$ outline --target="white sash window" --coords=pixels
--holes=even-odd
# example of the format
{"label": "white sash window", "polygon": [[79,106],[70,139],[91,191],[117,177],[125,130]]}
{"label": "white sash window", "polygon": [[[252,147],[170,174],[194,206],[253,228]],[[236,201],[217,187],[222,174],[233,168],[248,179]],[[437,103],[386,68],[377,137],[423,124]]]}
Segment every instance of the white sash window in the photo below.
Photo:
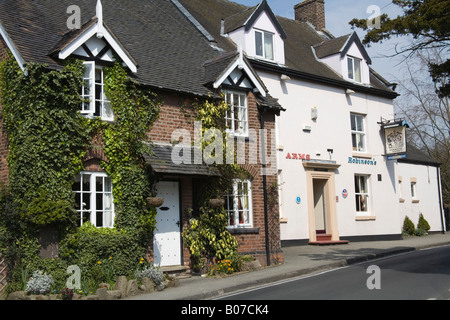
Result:
{"label": "white sash window", "polygon": [[253,222],[252,219],[252,205],[251,186],[251,182],[248,180],[234,180],[233,188],[225,198],[225,209],[228,214],[228,227],[234,228],[245,227],[252,227]]}
{"label": "white sash window", "polygon": [[76,177],[73,187],[73,191],[75,192],[76,208],[80,215],[80,225],[86,222],[89,222],[97,227],[111,228],[114,224],[114,208],[112,190],[112,184],[111,179],[105,173],[93,172],[83,172]]}
{"label": "white sash window", "polygon": [[85,83],[83,86],[81,95],[83,100],[80,112],[87,117],[93,118],[94,117],[99,117],[103,120],[108,121],[114,121],[114,115],[109,101],[105,93],[104,84],[104,72],[101,66],[95,66],[95,62],[91,61],[85,61],[84,63],[86,71],[83,79]]}

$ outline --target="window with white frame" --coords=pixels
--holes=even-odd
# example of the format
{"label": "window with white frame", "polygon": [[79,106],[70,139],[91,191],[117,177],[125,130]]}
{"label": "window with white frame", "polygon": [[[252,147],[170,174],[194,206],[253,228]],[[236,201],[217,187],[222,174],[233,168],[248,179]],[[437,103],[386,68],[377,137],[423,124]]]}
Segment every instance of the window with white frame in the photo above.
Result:
{"label": "window with white frame", "polygon": [[362,115],[355,114],[351,114],[351,127],[352,143],[353,151],[358,152],[366,152],[366,143],[365,122],[365,117]]}
{"label": "window with white frame", "polygon": [[245,227],[252,227],[252,211],[251,182],[248,180],[235,180],[233,185],[233,189],[225,197],[225,209],[228,214],[228,227],[234,228]]}
{"label": "window with white frame", "polygon": [[83,79],[85,83],[83,86],[81,95],[83,100],[80,113],[88,117],[99,117],[103,120],[108,121],[114,121],[114,115],[109,101],[105,93],[104,82],[104,72],[103,68],[97,65],[92,61],[86,61],[84,63],[86,70],[85,75]]}
{"label": "window with white frame", "polygon": [[361,64],[362,60],[357,58],[351,57],[347,57],[348,73],[348,78],[357,82],[362,82],[361,69]]}
{"label": "window with white frame", "polygon": [[73,190],[75,194],[76,208],[80,215],[80,225],[86,222],[91,222],[94,226],[99,227],[111,228],[114,224],[114,210],[112,190],[112,181],[105,173],[95,172],[83,172],[77,176],[73,185]]}
{"label": "window with white frame", "polygon": [[262,58],[270,60],[274,60],[274,36],[272,33],[256,30],[255,31],[255,50],[256,56],[262,57]]}
{"label": "window with white frame", "polygon": [[359,213],[368,213],[369,211],[369,176],[367,175],[355,175],[355,190],[356,208],[356,212]]}
{"label": "window with white frame", "polygon": [[248,119],[247,96],[245,93],[241,93],[229,91],[225,91],[225,102],[229,105],[229,109],[226,113],[225,118],[227,130],[231,132],[236,135],[244,136],[248,136]]}

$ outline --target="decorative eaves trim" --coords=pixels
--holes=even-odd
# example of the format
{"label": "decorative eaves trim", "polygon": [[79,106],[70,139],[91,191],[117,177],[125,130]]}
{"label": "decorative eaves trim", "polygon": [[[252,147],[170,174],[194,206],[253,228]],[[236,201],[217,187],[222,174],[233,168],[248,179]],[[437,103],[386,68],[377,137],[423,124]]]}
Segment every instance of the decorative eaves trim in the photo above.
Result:
{"label": "decorative eaves trim", "polygon": [[256,20],[260,15],[264,10],[269,16],[271,20],[280,34],[281,39],[285,39],[287,38],[287,34],[286,33],[273,12],[268,4],[266,0],[263,0],[258,6],[256,9],[247,20],[244,25],[245,26],[245,30],[248,31],[253,25]]}
{"label": "decorative eaves trim", "polygon": [[348,39],[341,50],[340,49],[341,55],[342,58],[347,52],[352,44],[353,43],[355,43],[366,61],[370,66],[372,63],[372,61],[370,57],[364,47],[356,32],[354,32]]}
{"label": "decorative eaves trim", "polygon": [[216,89],[219,88],[222,84],[233,71],[237,68],[245,72],[250,79],[253,83],[260,94],[264,97],[266,97],[267,91],[264,85],[257,75],[253,71],[251,66],[247,62],[244,58],[242,51],[239,55],[224,71],[217,79],[212,86]]}
{"label": "decorative eaves trim", "polygon": [[[108,27],[104,26],[99,29],[98,22],[94,24],[72,41],[60,51],[58,56],[60,60],[64,60],[67,58],[92,37],[96,35],[100,37],[104,37],[105,39],[115,52],[122,60],[125,64],[133,73],[137,73],[137,69],[138,65],[117,40]],[[101,33],[97,32],[101,29]]]}

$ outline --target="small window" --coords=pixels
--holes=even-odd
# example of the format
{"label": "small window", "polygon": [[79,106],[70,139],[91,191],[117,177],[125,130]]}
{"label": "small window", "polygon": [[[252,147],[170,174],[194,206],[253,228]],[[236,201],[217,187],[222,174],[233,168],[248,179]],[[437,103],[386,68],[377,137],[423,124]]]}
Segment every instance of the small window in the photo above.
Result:
{"label": "small window", "polygon": [[252,223],[251,186],[251,182],[247,180],[236,180],[233,185],[233,189],[225,197],[225,209],[228,214],[228,227],[234,228],[245,227],[252,227]]}
{"label": "small window", "polygon": [[99,117],[106,121],[113,121],[114,117],[110,102],[106,96],[104,86],[104,73],[103,68],[95,65],[95,62],[88,61],[84,63],[86,70],[85,75],[83,79],[85,83],[82,88],[81,96],[83,100],[80,112],[87,117]]}
{"label": "small window", "polygon": [[411,197],[413,200],[417,199],[416,184],[416,182],[411,182],[410,186],[411,188]]}
{"label": "small window", "polygon": [[110,178],[104,173],[90,172],[83,172],[77,176],[73,185],[73,190],[75,194],[75,199],[76,203],[75,207],[80,216],[80,225],[82,225],[86,222],[90,222],[97,227],[104,227],[111,228],[114,224],[114,209],[112,191],[112,183]]}
{"label": "small window", "polygon": [[247,98],[246,94],[236,92],[226,91],[225,94],[225,102],[229,105],[229,109],[226,113],[225,118],[227,130],[237,135],[246,136],[248,135],[248,119]]}
{"label": "small window", "polygon": [[356,208],[356,212],[359,213],[368,213],[369,209],[369,189],[368,184],[369,180],[369,176],[361,175],[355,175],[355,188]]}
{"label": "small window", "polygon": [[357,82],[361,82],[361,60],[356,58],[350,57],[347,58],[348,70],[348,78]]}
{"label": "small window", "polygon": [[352,143],[353,151],[358,152],[366,152],[366,138],[364,121],[364,117],[363,115],[351,114],[351,125]]}
{"label": "small window", "polygon": [[255,42],[256,56],[259,56],[269,60],[274,60],[274,53],[273,38],[274,40],[273,34],[267,32],[259,31],[255,30]]}

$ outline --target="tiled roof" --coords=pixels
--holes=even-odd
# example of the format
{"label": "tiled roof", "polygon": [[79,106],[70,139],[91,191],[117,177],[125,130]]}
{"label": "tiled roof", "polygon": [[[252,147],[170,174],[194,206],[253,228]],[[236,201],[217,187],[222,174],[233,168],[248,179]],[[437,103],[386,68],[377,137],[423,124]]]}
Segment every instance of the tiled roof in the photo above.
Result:
{"label": "tiled roof", "polygon": [[[209,43],[201,33],[197,31],[177,8],[169,0],[144,0],[136,1],[114,0],[103,0],[104,21],[117,37],[123,46],[137,62],[139,66],[136,76],[137,80],[144,84],[154,87],[200,95],[206,95],[211,92],[203,85],[203,78],[204,74],[203,63],[209,59],[219,56],[220,52],[211,47]],[[65,0],[54,1],[42,0],[0,0],[0,22],[12,40],[25,62],[36,62],[48,64],[50,68],[61,68],[60,62],[49,56],[51,52],[64,45],[64,39],[71,36],[65,22],[71,16],[66,13],[67,9],[75,1]],[[95,16],[95,0],[80,0],[75,2],[81,9],[82,26]]]}
{"label": "tiled roof", "polygon": [[145,160],[150,164],[155,173],[162,174],[188,175],[207,176],[219,176],[220,174],[216,167],[206,165],[205,163],[201,164],[195,164],[194,159],[194,150],[191,146],[191,164],[175,164],[172,158],[173,146],[164,144],[153,144],[151,147],[153,154],[148,156],[148,154],[144,155]]}
{"label": "tiled roof", "polygon": [[318,58],[322,58],[338,53],[340,53],[344,46],[347,42],[350,36],[350,35],[351,34],[332,39],[328,40],[325,40],[318,44],[314,46],[314,49]]}
{"label": "tiled roof", "polygon": [[[240,25],[248,19],[260,6],[250,8],[227,0],[178,0],[203,28],[199,28],[176,6],[176,1],[166,0],[102,0],[104,21],[122,46],[138,65],[138,72],[134,75],[138,81],[151,87],[203,96],[210,95],[211,91],[205,86],[223,65],[217,62],[215,67],[204,62],[222,58],[224,63],[230,53],[237,51],[236,45],[227,37],[221,36],[222,18],[228,27]],[[25,62],[36,62],[48,64],[50,68],[60,68],[62,63],[50,55],[66,45],[78,31],[68,31],[66,23],[70,15],[66,13],[69,6],[75,3],[81,8],[82,26],[95,21],[95,0],[61,0],[57,1],[41,0],[0,0],[0,22],[13,42]],[[285,35],[286,68],[312,79],[330,81],[335,84],[345,85],[346,81],[327,66],[316,59],[312,47],[325,40],[307,24],[282,17],[275,17]],[[381,81],[372,76],[372,87],[377,90],[373,93],[395,94],[385,85],[386,81]]]}
{"label": "tiled roof", "polygon": [[[313,51],[313,47],[320,44],[324,44],[328,39],[320,35],[308,24],[284,17],[276,16],[277,20],[286,34],[285,45],[285,49],[286,69],[294,73],[297,73],[315,80],[323,80],[344,86],[349,83],[345,80],[329,67],[322,62],[318,61]],[[182,4],[203,26],[207,30],[213,35],[217,42],[219,47],[223,48],[228,51],[237,49],[228,37],[221,36],[220,31],[222,18],[225,22],[225,31],[238,27],[243,24],[245,19],[248,19],[258,7],[248,7],[226,0],[179,0]],[[371,83],[373,94],[383,94],[388,96],[395,97],[396,95],[391,89],[386,86],[387,81],[371,76]],[[348,36],[344,36],[337,39],[335,44],[339,45],[341,41],[343,46],[348,39]],[[256,64],[260,67],[265,62],[257,61]],[[282,72],[282,68],[275,66],[278,71]],[[265,67],[270,67],[270,63],[265,63]],[[361,88],[366,91],[370,91],[370,88]],[[231,19],[234,23],[226,22]]]}
{"label": "tiled roof", "polygon": [[407,147],[406,158],[398,159],[397,161],[402,163],[406,163],[421,164],[433,166],[440,166],[440,163],[436,161],[429,156],[425,153],[414,146],[410,144],[409,143]]}

